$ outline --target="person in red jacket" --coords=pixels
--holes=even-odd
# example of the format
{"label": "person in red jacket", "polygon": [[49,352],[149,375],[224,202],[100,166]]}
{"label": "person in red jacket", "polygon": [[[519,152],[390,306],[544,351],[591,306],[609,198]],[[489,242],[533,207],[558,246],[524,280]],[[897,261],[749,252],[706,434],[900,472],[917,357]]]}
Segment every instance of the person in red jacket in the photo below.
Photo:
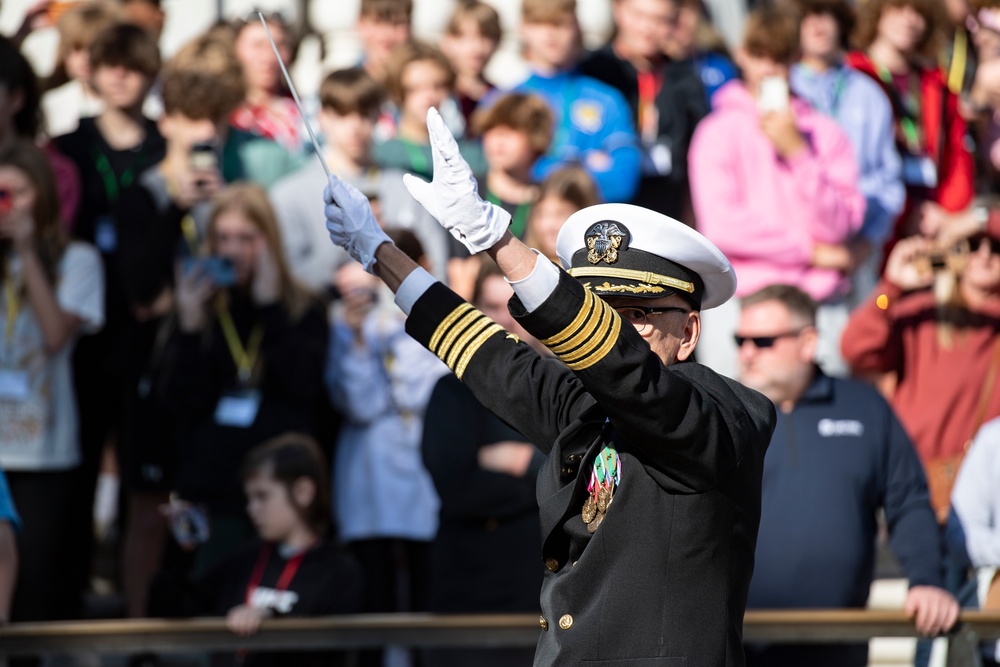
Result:
{"label": "person in red jacket", "polygon": [[961,210],[969,204],[974,194],[974,173],[973,158],[965,146],[966,123],[959,113],[957,96],[949,90],[936,61],[941,31],[946,22],[938,0],[870,0],[861,6],[856,41],[860,50],[848,54],[847,63],[876,80],[886,92],[892,104],[896,124],[897,142],[903,161],[903,176],[907,191],[907,203],[897,222],[890,246],[898,239],[918,233],[918,213],[923,202],[934,202],[949,212]]}

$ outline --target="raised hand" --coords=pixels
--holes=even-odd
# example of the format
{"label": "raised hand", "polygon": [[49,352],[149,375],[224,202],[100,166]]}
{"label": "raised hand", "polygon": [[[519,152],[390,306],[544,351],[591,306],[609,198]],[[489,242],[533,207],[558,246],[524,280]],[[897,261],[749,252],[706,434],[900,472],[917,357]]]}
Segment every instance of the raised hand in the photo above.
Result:
{"label": "raised hand", "polygon": [[458,145],[437,110],[433,107],[428,110],[427,120],[433,159],[433,181],[429,183],[409,174],[404,175],[403,182],[412,197],[473,254],[493,247],[502,237],[509,226],[511,218],[510,214],[500,207],[484,201],[479,196],[477,183],[470,167],[460,153]]}
{"label": "raised hand", "polygon": [[346,249],[353,258],[360,262],[367,272],[374,273],[373,268],[376,262],[375,252],[382,243],[393,243],[378,224],[367,197],[354,187],[335,176],[331,176],[328,186],[324,190],[325,213],[327,220],[327,228],[332,242]]}

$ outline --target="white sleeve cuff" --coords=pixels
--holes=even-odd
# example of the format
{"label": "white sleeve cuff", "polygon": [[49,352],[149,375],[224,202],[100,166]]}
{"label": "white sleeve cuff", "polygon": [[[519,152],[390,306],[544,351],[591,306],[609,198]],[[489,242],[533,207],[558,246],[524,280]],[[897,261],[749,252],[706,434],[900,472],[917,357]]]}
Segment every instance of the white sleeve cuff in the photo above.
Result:
{"label": "white sleeve cuff", "polygon": [[437,280],[423,268],[418,267],[414,270],[404,279],[396,293],[395,300],[396,305],[408,316],[416,302]]}
{"label": "white sleeve cuff", "polygon": [[540,306],[555,290],[559,281],[559,271],[557,267],[537,250],[533,249],[537,256],[535,265],[529,276],[517,281],[508,281],[527,312],[530,313]]}

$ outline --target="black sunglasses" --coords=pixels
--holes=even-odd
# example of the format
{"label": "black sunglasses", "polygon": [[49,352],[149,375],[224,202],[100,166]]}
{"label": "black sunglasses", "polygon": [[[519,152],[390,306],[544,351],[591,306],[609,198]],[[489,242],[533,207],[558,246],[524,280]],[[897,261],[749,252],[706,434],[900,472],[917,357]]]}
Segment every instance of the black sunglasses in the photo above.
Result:
{"label": "black sunglasses", "polygon": [[734,335],[734,340],[736,344],[737,348],[742,348],[745,342],[750,341],[754,347],[761,349],[774,347],[773,346],[777,340],[783,338],[796,337],[802,333],[805,329],[804,328],[793,331],[785,332],[768,336],[748,336]]}
{"label": "black sunglasses", "polygon": [[1000,239],[984,234],[980,234],[970,237],[969,241],[971,250],[974,252],[978,251],[984,241],[988,243],[992,254],[1000,255]]}

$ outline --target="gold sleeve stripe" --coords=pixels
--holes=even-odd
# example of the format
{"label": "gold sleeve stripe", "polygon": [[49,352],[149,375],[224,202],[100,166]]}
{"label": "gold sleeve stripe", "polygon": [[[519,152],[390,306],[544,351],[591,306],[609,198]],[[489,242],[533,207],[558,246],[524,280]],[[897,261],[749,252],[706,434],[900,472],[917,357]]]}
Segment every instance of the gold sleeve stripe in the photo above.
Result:
{"label": "gold sleeve stripe", "polygon": [[583,326],[568,339],[564,342],[554,346],[550,346],[551,351],[556,354],[561,356],[579,347],[592,338],[594,334],[598,329],[602,320],[606,319],[605,311],[610,309],[602,299],[596,298],[594,309]]}
{"label": "gold sleeve stripe", "polygon": [[613,323],[609,333],[602,344],[589,356],[577,362],[567,364],[568,368],[574,371],[578,371],[583,370],[601,361],[611,350],[619,338],[621,323],[621,318],[614,313]]}
{"label": "gold sleeve stripe", "polygon": [[578,347],[570,352],[558,355],[563,362],[568,364],[585,358],[594,352],[594,351],[607,336],[608,332],[612,329],[616,314],[613,310],[602,301],[600,319],[595,317],[594,322],[598,325],[593,328],[593,333]]}
{"label": "gold sleeve stripe", "polygon": [[443,359],[450,368],[454,369],[461,353],[474,338],[485,330],[490,327],[492,321],[485,317],[482,317],[465,330],[458,338],[447,354],[447,358]]}
{"label": "gold sleeve stripe", "polygon": [[453,324],[465,313],[473,309],[472,305],[468,303],[462,303],[451,312],[448,316],[443,319],[434,332],[430,340],[428,347],[432,352],[436,353],[438,344],[443,336],[447,333]]}
{"label": "gold sleeve stripe", "polygon": [[504,333],[505,330],[497,324],[491,322],[490,326],[469,343],[459,359],[457,364],[453,369],[457,377],[461,379],[466,369],[472,358],[483,344],[491,337],[498,333]]}
{"label": "gold sleeve stripe", "polygon": [[442,340],[436,352],[436,353],[443,361],[451,349],[456,339],[475,321],[486,318],[479,310],[471,309],[452,325],[446,336]]}
{"label": "gold sleeve stripe", "polygon": [[667,276],[650,272],[625,269],[614,267],[578,267],[567,270],[570,275],[576,278],[587,277],[610,278],[617,278],[636,281],[653,285],[663,285],[691,293],[695,292],[695,285],[690,282]]}
{"label": "gold sleeve stripe", "polygon": [[587,319],[591,316],[596,305],[596,297],[590,290],[586,290],[583,307],[571,323],[559,333],[549,338],[541,340],[542,344],[548,347],[558,346],[574,334]]}

